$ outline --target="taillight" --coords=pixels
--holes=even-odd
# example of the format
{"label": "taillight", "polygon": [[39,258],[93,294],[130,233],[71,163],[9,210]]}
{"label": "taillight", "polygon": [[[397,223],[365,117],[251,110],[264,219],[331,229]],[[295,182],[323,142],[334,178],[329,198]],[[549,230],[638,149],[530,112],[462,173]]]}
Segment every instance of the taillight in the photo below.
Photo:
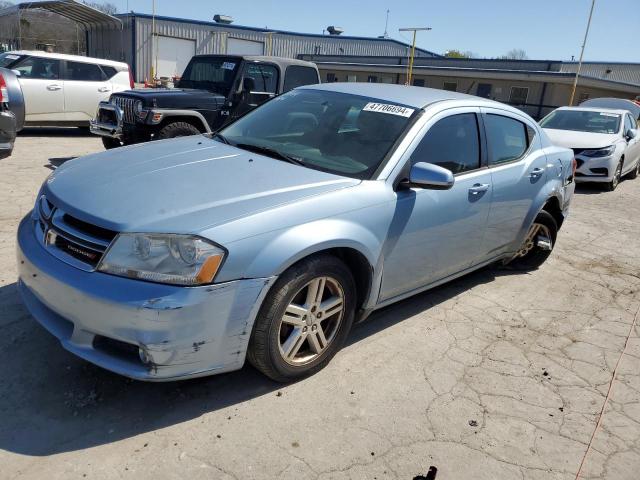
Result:
{"label": "taillight", "polygon": [[575,177],[576,172],[578,164],[576,159],[575,156],[572,160],[572,178]]}
{"label": "taillight", "polygon": [[1,73],[0,76],[0,103],[7,103],[9,102],[7,85],[4,78]]}
{"label": "taillight", "polygon": [[135,87],[134,81],[131,68],[129,66],[128,69],[129,76],[130,88],[132,89],[136,88]]}

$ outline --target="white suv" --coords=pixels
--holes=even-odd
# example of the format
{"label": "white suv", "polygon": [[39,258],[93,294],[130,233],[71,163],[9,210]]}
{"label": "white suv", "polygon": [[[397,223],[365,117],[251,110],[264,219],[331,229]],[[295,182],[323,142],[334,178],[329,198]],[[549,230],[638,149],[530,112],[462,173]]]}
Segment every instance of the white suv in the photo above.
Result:
{"label": "white suv", "polygon": [[0,67],[10,68],[17,74],[23,91],[25,103],[25,124],[30,125],[56,125],[87,126],[95,114],[99,101],[108,100],[111,93],[131,89],[135,86],[128,65],[124,63],[80,56],[50,53],[38,51],[12,51],[0,54]]}

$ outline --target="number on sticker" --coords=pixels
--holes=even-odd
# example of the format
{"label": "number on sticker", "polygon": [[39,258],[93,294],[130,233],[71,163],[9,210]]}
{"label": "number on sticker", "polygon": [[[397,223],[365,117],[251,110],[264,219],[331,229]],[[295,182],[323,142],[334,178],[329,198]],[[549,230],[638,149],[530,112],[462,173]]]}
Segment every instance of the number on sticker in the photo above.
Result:
{"label": "number on sticker", "polygon": [[409,117],[413,114],[415,110],[413,109],[397,105],[370,102],[365,105],[362,111],[369,111],[397,115],[405,117]]}

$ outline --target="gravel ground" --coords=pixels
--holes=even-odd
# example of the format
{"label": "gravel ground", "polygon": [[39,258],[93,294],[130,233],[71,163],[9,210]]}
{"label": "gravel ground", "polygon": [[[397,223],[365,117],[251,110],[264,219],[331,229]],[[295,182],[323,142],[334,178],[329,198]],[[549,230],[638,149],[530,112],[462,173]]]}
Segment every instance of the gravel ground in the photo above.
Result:
{"label": "gravel ground", "polygon": [[[29,316],[16,293],[15,232],[20,218],[31,209],[38,187],[54,167],[67,159],[103,149],[99,140],[76,130],[30,129],[19,137],[13,157],[0,161],[0,437],[0,477],[4,479],[147,478],[267,479],[271,478],[438,479],[574,479],[588,447],[581,478],[637,479],[640,468],[640,326],[631,328],[640,308],[640,180],[623,182],[615,193],[605,193],[596,188],[580,188],[551,259],[539,270],[523,275],[491,267],[383,310],[353,330],[349,343],[323,372],[288,387],[271,382],[249,367],[230,374],[178,383],[152,384],[133,382],[97,368],[69,354]],[[618,372],[599,428],[591,441],[618,361]],[[437,467],[437,477],[427,475],[430,467]]]}

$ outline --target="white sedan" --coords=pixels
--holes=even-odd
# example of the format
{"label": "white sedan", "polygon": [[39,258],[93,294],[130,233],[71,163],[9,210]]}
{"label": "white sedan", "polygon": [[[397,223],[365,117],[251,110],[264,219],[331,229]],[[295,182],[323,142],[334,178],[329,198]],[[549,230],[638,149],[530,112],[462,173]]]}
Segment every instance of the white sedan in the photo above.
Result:
{"label": "white sedan", "polygon": [[80,56],[32,51],[12,51],[0,54],[0,67],[11,69],[18,75],[25,102],[25,121],[27,125],[88,126],[96,111],[99,102],[108,99],[112,93],[134,88],[132,76],[126,63]]}
{"label": "white sedan", "polygon": [[640,140],[637,124],[629,111],[598,108],[574,107],[562,107],[553,111],[542,120],[540,124],[552,141],[557,145],[573,149],[577,163],[576,182],[602,182],[610,192],[617,187],[622,177],[635,178],[640,174]]}

